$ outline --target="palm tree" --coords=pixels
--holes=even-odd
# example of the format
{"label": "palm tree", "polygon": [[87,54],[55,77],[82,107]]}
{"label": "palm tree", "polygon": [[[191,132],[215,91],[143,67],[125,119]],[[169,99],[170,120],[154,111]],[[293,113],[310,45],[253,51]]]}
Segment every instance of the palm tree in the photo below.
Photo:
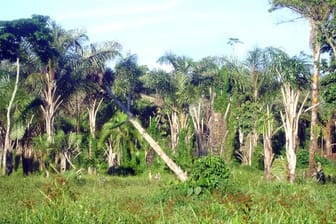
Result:
{"label": "palm tree", "polygon": [[141,148],[143,140],[141,136],[127,121],[127,115],[118,111],[110,120],[103,125],[98,143],[100,149],[105,149],[105,154],[107,158],[109,171],[112,172],[118,166],[123,166],[136,165],[134,164],[128,164],[134,159],[132,159]]}
{"label": "palm tree", "polygon": [[188,88],[192,79],[193,67],[194,63],[193,63],[192,59],[184,56],[178,56],[170,52],[168,52],[163,56],[158,59],[158,62],[170,65],[174,68],[171,72],[170,81],[171,91],[167,94],[165,94],[166,98],[164,99],[165,107],[165,113],[168,119],[170,128],[171,146],[173,152],[176,152],[176,148],[179,141],[179,133],[183,128],[187,127],[188,121],[188,106],[192,101],[192,94],[189,92],[190,88]]}
{"label": "palm tree", "polygon": [[[318,89],[320,70],[321,40],[320,34],[329,40],[330,43],[332,43],[334,38],[329,36],[326,29],[322,29],[328,22],[334,18],[335,14],[336,5],[335,1],[331,0],[322,1],[310,0],[270,0],[272,6],[271,10],[275,10],[283,8],[287,8],[295,12],[304,18],[308,20],[311,29],[310,34],[309,41],[311,45],[313,53],[313,60],[312,89],[312,103],[311,126],[310,136],[311,142],[309,152],[309,170],[312,175],[314,168],[314,155],[318,148],[317,140],[318,134],[316,131],[317,130],[318,114],[318,109],[317,107],[319,103],[318,96]],[[321,34],[321,28],[323,32]]]}
{"label": "palm tree", "polygon": [[123,58],[116,64],[115,69],[115,73],[114,82],[112,88],[113,92],[118,96],[118,98],[126,102],[127,108],[129,110],[131,109],[131,105],[134,99],[138,98],[138,94],[140,91],[141,85],[139,79],[143,72],[137,64],[137,59],[136,55],[130,55],[124,58]]}

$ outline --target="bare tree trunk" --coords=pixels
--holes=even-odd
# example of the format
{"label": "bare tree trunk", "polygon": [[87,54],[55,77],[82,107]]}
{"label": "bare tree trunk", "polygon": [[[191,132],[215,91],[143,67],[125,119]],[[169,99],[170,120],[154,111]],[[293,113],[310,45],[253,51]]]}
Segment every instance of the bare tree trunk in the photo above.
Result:
{"label": "bare tree trunk", "polygon": [[263,131],[264,154],[264,166],[265,176],[267,180],[271,180],[272,178],[271,169],[274,157],[274,155],[272,145],[272,139],[274,135],[281,127],[274,131],[273,132],[274,127],[273,129],[274,120],[270,111],[269,105],[267,105],[266,112],[266,119],[264,120]]}
{"label": "bare tree trunk", "polygon": [[119,157],[117,153],[113,151],[113,143],[111,139],[108,139],[108,142],[106,144],[106,150],[105,154],[107,154],[107,160],[108,164],[109,172],[113,171],[114,168],[118,165],[120,165],[120,160],[118,159]]}
{"label": "bare tree trunk", "polygon": [[63,153],[60,153],[60,172],[63,173],[67,170],[66,169],[67,161],[65,156],[65,152],[61,152]]}
{"label": "bare tree trunk", "polygon": [[248,165],[251,166],[252,166],[252,156],[254,152],[257,145],[258,140],[258,136],[259,138],[257,131],[256,133],[256,128],[253,128],[253,129],[252,133],[250,133],[248,141],[249,143],[249,148]]}
{"label": "bare tree trunk", "polygon": [[46,72],[47,85],[45,90],[43,91],[42,96],[46,104],[46,105],[41,106],[42,111],[45,119],[45,125],[47,136],[47,141],[50,143],[54,142],[53,141],[54,127],[54,122],[55,114],[61,103],[62,103],[61,96],[59,96],[55,97],[57,87],[56,85],[56,81],[50,78],[53,76],[47,73]]}
{"label": "bare tree trunk", "polygon": [[326,155],[329,159],[330,158],[332,157],[333,139],[333,133],[335,126],[335,122],[332,118],[328,120],[325,127],[325,134],[324,138],[326,143],[325,145],[326,149]]}
{"label": "bare tree trunk", "polygon": [[238,151],[240,158],[241,162],[243,165],[247,165],[248,163],[248,149],[246,145],[245,144],[246,142],[244,141],[245,137],[244,136],[244,132],[240,129],[242,128],[238,128],[238,133],[239,147],[239,151]]}
{"label": "bare tree trunk", "polygon": [[190,113],[193,123],[195,131],[196,140],[197,156],[201,156],[206,154],[207,152],[207,145],[206,132],[204,123],[207,123],[205,116],[202,114],[201,107],[201,103],[197,103],[199,104],[196,106],[190,107]]}
{"label": "bare tree trunk", "polygon": [[175,154],[178,143],[180,131],[187,125],[188,118],[186,114],[182,112],[180,113],[173,109],[173,111],[169,114],[168,112],[167,115],[170,127],[171,137],[171,144],[172,150]]}
{"label": "bare tree trunk", "polygon": [[177,112],[176,111],[172,111],[171,114],[167,114],[168,119],[170,127],[171,141],[172,152],[176,152],[176,148],[178,143],[178,132],[179,128],[178,125],[179,125],[177,120],[178,120]]}
{"label": "bare tree trunk", "polygon": [[284,126],[286,138],[286,153],[288,165],[289,176],[289,180],[292,184],[295,180],[296,160],[296,151],[298,140],[297,142],[298,128],[298,123],[301,115],[303,111],[303,107],[308,97],[308,93],[306,96],[301,106],[298,111],[298,106],[300,93],[298,90],[294,90],[287,82],[281,88],[282,97],[283,99],[283,103],[285,110],[285,115],[281,111],[281,116],[282,122]]}
{"label": "bare tree trunk", "polygon": [[[61,96],[55,96],[57,87],[56,85],[56,81],[54,79],[55,74],[51,66],[51,62],[49,59],[49,73],[46,73],[46,88],[42,93],[42,97],[46,104],[41,106],[45,121],[45,125],[47,136],[47,141],[49,144],[53,143],[54,139],[54,123],[55,115],[57,110],[61,104],[62,103]],[[45,155],[41,155],[40,160],[40,168],[41,172],[45,167],[45,161],[44,159]],[[49,174],[47,170],[46,171],[46,175],[49,176]]]}
{"label": "bare tree trunk", "polygon": [[230,103],[228,104],[226,112],[223,118],[222,113],[216,113],[213,106],[216,95],[211,89],[209,90],[210,96],[210,100],[203,100],[196,105],[191,105],[189,108],[189,113],[192,119],[193,124],[195,132],[197,147],[198,156],[207,154],[209,152],[212,154],[217,154],[222,155],[224,150],[224,144],[226,136],[228,132],[226,125],[226,120],[228,113]]}
{"label": "bare tree trunk", "polygon": [[111,96],[116,103],[122,110],[125,114],[126,113],[131,123],[139,132],[142,136],[149,144],[153,149],[167,165],[176,175],[179,179],[183,182],[187,180],[187,174],[172,160],[171,160],[158,144],[135,119],[132,113],[130,113],[127,109],[112,93],[109,89],[107,89],[109,96]]}
{"label": "bare tree trunk", "polygon": [[266,134],[265,132],[263,137],[264,145],[264,166],[265,176],[267,180],[271,180],[271,168],[274,157],[274,155],[272,147],[272,138],[269,133],[269,130],[265,130]]}
{"label": "bare tree trunk", "polygon": [[11,110],[13,102],[15,98],[18,86],[20,69],[19,61],[18,57],[17,60],[16,64],[17,68],[16,79],[14,89],[9,103],[7,109],[7,123],[6,130],[4,147],[3,154],[3,174],[7,174],[8,176],[12,172],[13,166],[12,161],[13,159],[12,146],[10,138],[11,122]]}
{"label": "bare tree trunk", "polygon": [[[92,159],[92,151],[93,145],[92,147],[93,142],[92,142],[95,138],[96,123],[96,119],[97,113],[99,109],[101,104],[103,101],[103,99],[100,100],[97,106],[96,104],[96,98],[90,108],[88,108],[89,118],[90,133],[89,146],[88,158],[90,162]],[[90,169],[91,170],[92,170],[91,166],[88,167],[88,173]]]}
{"label": "bare tree trunk", "polygon": [[252,156],[256,146],[257,146],[258,135],[255,130],[254,130],[246,135],[244,133],[240,127],[238,130],[239,147],[238,154],[240,158],[242,165],[247,165],[251,166],[252,164]]}
{"label": "bare tree trunk", "polygon": [[313,56],[314,62],[313,66],[312,87],[312,103],[311,120],[310,141],[311,141],[309,151],[309,174],[312,175],[314,171],[315,164],[314,163],[314,156],[318,149],[318,135],[317,131],[318,115],[318,107],[317,109],[318,101],[318,93],[320,62],[320,52],[321,46],[318,40],[317,41],[318,33],[318,28],[314,21],[311,21],[311,38],[314,42],[312,43],[313,49]]}

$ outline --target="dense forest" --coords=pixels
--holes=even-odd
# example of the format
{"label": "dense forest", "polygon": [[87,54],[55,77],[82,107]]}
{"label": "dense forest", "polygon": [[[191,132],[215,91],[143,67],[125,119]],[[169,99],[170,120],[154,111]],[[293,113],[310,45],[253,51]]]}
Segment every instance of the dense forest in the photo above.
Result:
{"label": "dense forest", "polygon": [[[299,175],[296,167],[304,169],[310,177],[322,165],[334,160],[336,135],[335,128],[336,83],[335,62],[336,42],[335,29],[335,1],[323,1],[273,0],[270,5],[271,11],[283,8],[289,8],[308,21],[311,29],[307,42],[311,43],[312,55],[299,54],[292,57],[282,50],[272,47],[251,49],[243,60],[225,56],[207,56],[197,61],[183,55],[177,55],[168,50],[158,59],[158,63],[170,65],[171,70],[150,69],[146,66],[137,64],[137,55],[122,55],[122,46],[116,42],[91,43],[83,30],[66,30],[47,16],[40,15],[9,21],[0,21],[0,151],[2,175],[10,175],[14,172],[21,172],[25,175],[39,173],[48,176],[52,173],[62,174],[72,170],[80,170],[89,174],[136,175],[149,171],[172,172],[183,182],[188,179],[196,161],[200,158],[209,156],[219,158],[227,164],[235,163],[264,170],[266,180],[273,180],[285,176],[293,183]],[[273,171],[273,165],[278,169],[285,164],[280,174]],[[116,65],[112,68],[108,67],[111,61]]]}

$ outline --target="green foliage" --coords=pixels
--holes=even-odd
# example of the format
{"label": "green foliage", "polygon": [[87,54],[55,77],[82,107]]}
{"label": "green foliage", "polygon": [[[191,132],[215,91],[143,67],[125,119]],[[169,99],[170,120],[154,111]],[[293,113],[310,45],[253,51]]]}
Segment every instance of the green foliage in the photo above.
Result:
{"label": "green foliage", "polygon": [[133,100],[136,95],[135,93],[138,93],[141,87],[141,83],[140,83],[139,79],[142,74],[143,71],[141,69],[137,64],[137,59],[136,55],[131,55],[123,59],[118,63],[116,64],[115,69],[115,77],[114,82],[112,87],[113,91],[118,97],[119,99],[128,100]]}
{"label": "green foliage", "polygon": [[76,197],[76,192],[74,192],[69,183],[69,180],[64,176],[59,175],[57,176],[53,176],[50,182],[45,183],[39,190],[41,194],[45,199],[47,203],[53,206],[61,206],[68,202],[68,200],[75,201],[77,196]]}
{"label": "green foliage", "polygon": [[34,149],[39,150],[45,153],[49,151],[50,145],[47,140],[47,136],[45,133],[44,135],[40,135],[33,138],[33,143]]}
{"label": "green foliage", "polygon": [[297,168],[307,168],[309,164],[309,151],[304,149],[298,149],[296,154],[297,162]]}
{"label": "green foliage", "polygon": [[52,54],[53,50],[50,46],[50,42],[52,41],[51,31],[48,26],[49,16],[33,15],[32,18],[26,19],[21,19],[10,21],[1,21],[0,24],[0,59],[8,59],[12,61],[15,61],[17,57],[25,58],[26,59],[32,51],[41,57],[42,61],[46,62],[49,54]]}
{"label": "green foliage", "polygon": [[187,194],[194,194],[198,195],[203,191],[208,191],[210,192],[216,189],[223,191],[227,186],[229,179],[230,175],[230,171],[222,158],[215,156],[205,156],[207,157],[202,157],[196,160],[193,165],[192,169],[189,175],[188,184],[190,187]]}
{"label": "green foliage", "polygon": [[173,84],[171,81],[171,77],[169,73],[163,70],[155,70],[148,73],[147,73],[140,77],[140,79],[146,89],[151,90],[150,93],[157,93],[162,96],[164,96],[173,91]]}
{"label": "green foliage", "polygon": [[240,107],[236,108],[235,113],[236,118],[233,121],[236,127],[240,129],[244,134],[250,133],[255,126],[255,125],[257,121],[258,114],[259,116],[261,112],[259,107],[261,106],[258,103],[247,100],[248,101],[243,102]]}
{"label": "green foliage", "polygon": [[185,129],[180,130],[179,137],[179,141],[177,146],[176,153],[174,156],[177,164],[183,169],[189,169],[192,164],[193,156],[192,154],[193,144],[191,139],[188,140],[187,138],[189,138],[190,134],[190,130],[187,128],[183,128]]}
{"label": "green foliage", "polygon": [[105,151],[106,147],[105,143],[111,144],[114,152],[120,160],[120,164],[117,164],[122,168],[135,170],[137,174],[144,170],[144,151],[142,151],[144,148],[143,143],[144,141],[141,136],[127,120],[127,115],[118,111],[109,121],[104,124],[101,130],[99,139],[98,140],[98,149],[101,151]]}
{"label": "green foliage", "polygon": [[317,162],[321,163],[322,166],[325,166],[330,165],[330,161],[328,159],[321,155],[317,154],[315,154],[314,159],[315,163],[319,163]]}
{"label": "green foliage", "polygon": [[259,144],[258,144],[254,152],[253,151],[252,160],[252,166],[260,170],[264,170],[264,162],[263,160],[264,156],[263,158],[264,152],[263,145]]}
{"label": "green foliage", "polygon": [[324,108],[329,110],[330,111],[335,111],[334,106],[336,102],[336,73],[332,73],[322,77],[320,82],[321,86],[321,90],[320,93],[323,99]]}
{"label": "green foliage", "polygon": [[[169,153],[172,151],[168,149],[167,145],[169,145],[169,139],[165,138],[168,134],[168,128],[167,124],[163,123],[163,125],[160,121],[160,117],[158,116],[150,119],[149,125],[147,129],[148,134],[157,142],[170,157]],[[150,168],[159,170],[163,170],[167,167],[166,166],[162,160],[154,151],[149,145],[147,142],[144,142],[143,148],[147,151],[147,155],[146,160],[147,164]]]}
{"label": "green foliage", "polygon": [[311,81],[311,73],[310,75],[311,65],[308,61],[307,56],[303,54],[298,55],[300,56],[295,56],[291,58],[287,53],[277,48],[270,47],[268,49],[267,47],[268,55],[270,59],[270,63],[268,66],[268,72],[279,78],[280,82],[284,84],[289,84],[293,88],[301,90],[308,88]]}
{"label": "green foliage", "polygon": [[272,175],[276,178],[274,179],[282,182],[286,182],[288,178],[288,172],[287,161],[284,156],[279,156],[275,158],[272,164],[272,165],[271,171]]}
{"label": "green foliage", "polygon": [[23,122],[18,122],[16,123],[12,126],[10,134],[10,138],[13,140],[21,140],[23,137],[26,131],[26,129],[22,123]]}
{"label": "green foliage", "polygon": [[213,82],[217,85],[215,86],[216,96],[214,103],[214,110],[220,112],[225,113],[226,108],[229,102],[230,96],[230,88],[229,84],[228,71],[227,71],[224,66],[220,71],[218,76],[215,82]]}

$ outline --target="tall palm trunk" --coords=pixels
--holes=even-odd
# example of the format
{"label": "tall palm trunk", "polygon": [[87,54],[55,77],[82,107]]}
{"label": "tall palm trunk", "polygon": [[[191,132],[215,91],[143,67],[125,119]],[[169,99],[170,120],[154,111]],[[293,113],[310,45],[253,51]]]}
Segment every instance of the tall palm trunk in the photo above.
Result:
{"label": "tall palm trunk", "polygon": [[312,43],[313,49],[313,55],[314,63],[313,67],[312,84],[312,103],[311,120],[310,141],[311,141],[309,151],[309,171],[310,175],[312,175],[314,171],[315,164],[314,163],[314,156],[318,149],[318,139],[317,141],[318,136],[317,129],[318,115],[318,111],[317,107],[318,103],[318,87],[319,81],[320,53],[321,45],[318,41],[318,29],[317,24],[313,21],[310,22],[311,28],[311,40],[314,42]]}

